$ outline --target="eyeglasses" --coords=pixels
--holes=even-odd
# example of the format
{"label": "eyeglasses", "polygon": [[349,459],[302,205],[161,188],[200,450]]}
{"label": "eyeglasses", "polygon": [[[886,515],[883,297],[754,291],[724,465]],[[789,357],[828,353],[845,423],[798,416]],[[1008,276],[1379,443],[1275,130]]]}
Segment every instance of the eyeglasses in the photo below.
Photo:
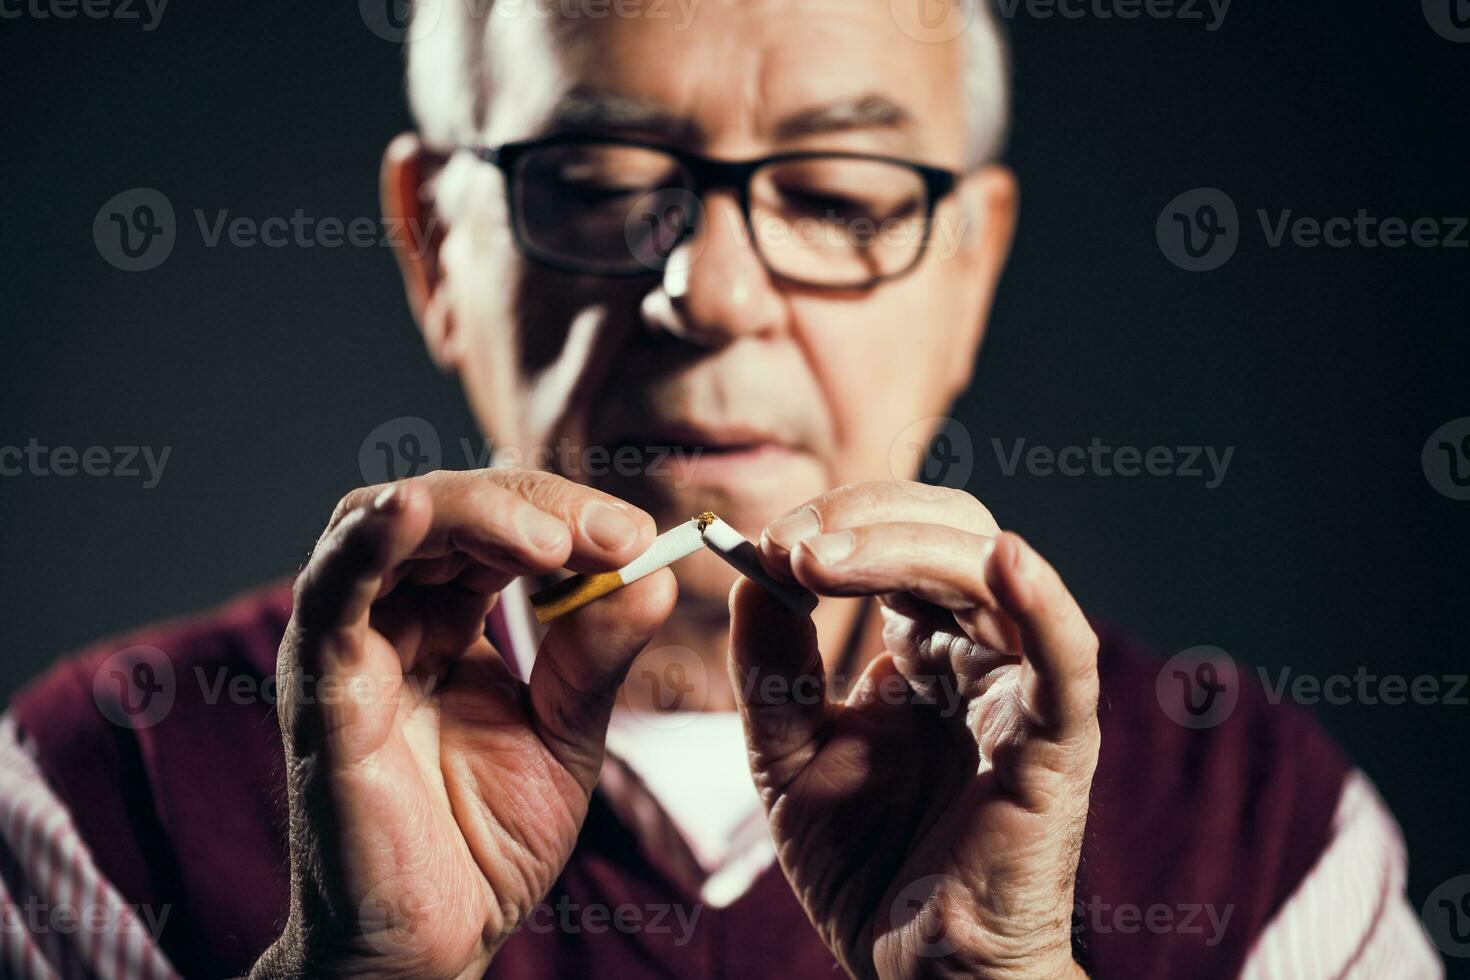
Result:
{"label": "eyeglasses", "polygon": [[743,227],[765,267],[780,280],[815,288],[863,289],[908,273],[920,262],[928,245],[936,204],[956,188],[958,173],[891,157],[848,152],[789,152],[741,162],[713,160],[664,145],[636,140],[579,135],[563,135],[472,150],[505,174],[510,222],[518,248],[531,259],[565,271],[611,277],[643,275],[664,270],[677,248],[696,234],[706,217],[701,198],[713,188],[735,191],[744,216]]}

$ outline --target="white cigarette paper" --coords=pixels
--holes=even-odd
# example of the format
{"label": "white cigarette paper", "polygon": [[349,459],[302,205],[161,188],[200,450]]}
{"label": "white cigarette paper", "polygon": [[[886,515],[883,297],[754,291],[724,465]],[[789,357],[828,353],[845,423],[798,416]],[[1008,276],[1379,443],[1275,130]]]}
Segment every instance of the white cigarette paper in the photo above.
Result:
{"label": "white cigarette paper", "polygon": [[757,548],[732,527],[719,518],[707,513],[699,519],[709,518],[702,531],[705,543],[719,556],[743,575],[758,583],[789,611],[802,615],[810,615],[819,600],[815,594],[799,586],[785,584],[772,577],[761,564]]}
{"label": "white cigarette paper", "polygon": [[531,596],[532,609],[538,622],[546,624],[675,562],[707,546],[743,575],[759,583],[790,611],[808,615],[819,601],[814,594],[798,586],[787,585],[770,576],[761,565],[756,547],[732,527],[710,512],[706,512],[658,536],[647,551],[618,571],[589,575],[576,575]]}
{"label": "white cigarette paper", "polygon": [[576,610],[603,596],[632,583],[705,547],[696,518],[692,519],[658,536],[648,550],[618,571],[591,575],[576,575],[531,596],[531,604],[538,622],[544,624]]}

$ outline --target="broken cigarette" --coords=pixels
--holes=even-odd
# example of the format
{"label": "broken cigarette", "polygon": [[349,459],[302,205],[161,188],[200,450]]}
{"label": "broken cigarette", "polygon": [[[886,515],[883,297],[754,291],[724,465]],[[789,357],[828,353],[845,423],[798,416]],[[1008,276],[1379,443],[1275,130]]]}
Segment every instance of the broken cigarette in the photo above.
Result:
{"label": "broken cigarette", "polygon": [[711,513],[707,512],[696,519],[703,522],[702,531],[704,542],[719,556],[744,576],[758,583],[789,611],[803,615],[810,614],[819,602],[816,595],[798,585],[786,585],[773,577],[762,567],[756,547],[732,527]]}
{"label": "broken cigarette", "polygon": [[679,560],[707,546],[743,575],[759,583],[790,611],[809,614],[817,603],[817,596],[803,588],[784,584],[771,577],[761,565],[756,547],[713,513],[706,512],[656,537],[650,548],[623,568],[611,572],[573,576],[531,596],[530,600],[537,622],[549,623]]}
{"label": "broken cigarette", "polygon": [[543,624],[551,622],[703,548],[702,530],[696,517],[658,536],[648,550],[624,567],[615,571],[588,575],[576,575],[532,595],[530,601],[537,620]]}

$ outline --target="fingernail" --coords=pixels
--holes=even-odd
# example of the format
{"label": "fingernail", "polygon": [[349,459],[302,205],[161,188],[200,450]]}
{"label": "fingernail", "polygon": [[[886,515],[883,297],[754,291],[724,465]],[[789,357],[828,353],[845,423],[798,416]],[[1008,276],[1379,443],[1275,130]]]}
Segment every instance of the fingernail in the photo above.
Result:
{"label": "fingernail", "polygon": [[789,551],[799,542],[820,533],[820,520],[814,508],[806,506],[771,523],[766,529],[766,535],[778,545]]}
{"label": "fingernail", "polygon": [[625,512],[609,504],[594,501],[584,507],[582,513],[582,527],[595,544],[602,548],[610,550],[620,550],[632,544],[638,536],[639,528],[635,521]]}
{"label": "fingernail", "polygon": [[372,502],[372,509],[377,512],[390,513],[401,509],[403,499],[396,486],[390,486],[378,494]]}
{"label": "fingernail", "polygon": [[819,562],[825,565],[832,565],[841,561],[852,553],[856,542],[854,532],[844,531],[807,538],[803,543]]}
{"label": "fingernail", "polygon": [[563,544],[568,532],[563,522],[533,507],[528,506],[520,509],[515,518],[516,527],[524,539],[540,550],[555,550]]}
{"label": "fingernail", "polygon": [[1025,554],[1025,547],[1022,541],[1017,537],[1011,536],[1009,546],[1011,550],[1010,559],[1011,568],[1019,574],[1024,575],[1029,570]]}

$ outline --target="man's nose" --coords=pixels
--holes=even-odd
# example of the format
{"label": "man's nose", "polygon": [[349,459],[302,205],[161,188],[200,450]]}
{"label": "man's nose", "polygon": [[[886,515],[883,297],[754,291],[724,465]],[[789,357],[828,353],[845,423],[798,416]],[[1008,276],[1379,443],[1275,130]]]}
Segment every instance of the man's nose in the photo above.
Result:
{"label": "man's nose", "polygon": [[731,192],[714,192],[705,196],[695,232],[670,255],[661,283],[643,301],[643,316],[648,325],[707,346],[717,346],[743,335],[768,333],[783,328],[786,305],[758,255],[747,231],[742,209]]}

